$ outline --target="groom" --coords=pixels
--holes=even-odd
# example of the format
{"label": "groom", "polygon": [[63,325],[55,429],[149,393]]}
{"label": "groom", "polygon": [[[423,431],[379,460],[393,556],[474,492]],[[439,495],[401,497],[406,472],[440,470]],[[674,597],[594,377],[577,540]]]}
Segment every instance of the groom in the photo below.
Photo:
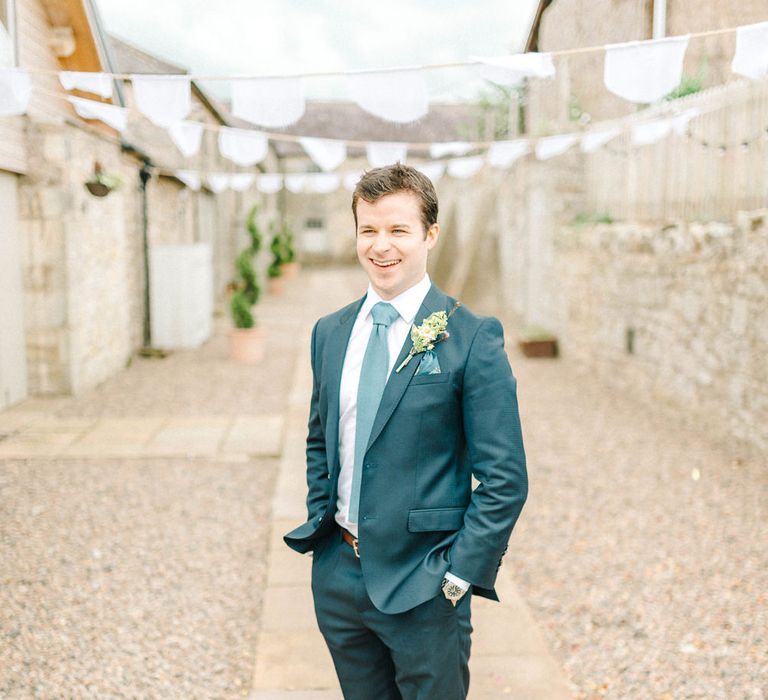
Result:
{"label": "groom", "polygon": [[[307,441],[308,520],[284,536],[285,543],[298,552],[313,552],[311,585],[318,625],[328,647],[346,700],[464,700],[469,688],[470,602],[472,594],[498,601],[494,583],[513,528],[527,497],[527,473],[516,395],[516,382],[505,353],[502,327],[497,318],[478,316],[434,286],[426,272],[427,258],[439,237],[437,196],[430,180],[416,169],[400,163],[366,172],[357,183],[352,199],[358,258],[370,281],[365,296],[315,322],[311,338],[313,381]],[[472,491],[472,475],[480,482]]]}

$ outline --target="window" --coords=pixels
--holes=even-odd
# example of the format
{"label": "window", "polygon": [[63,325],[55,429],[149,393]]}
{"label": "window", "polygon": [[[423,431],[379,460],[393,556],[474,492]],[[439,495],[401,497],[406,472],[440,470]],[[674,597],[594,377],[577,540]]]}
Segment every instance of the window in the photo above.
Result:
{"label": "window", "polygon": [[324,229],[324,222],[322,218],[316,217],[310,217],[305,220],[305,229]]}
{"label": "window", "polygon": [[0,67],[16,66],[15,28],[14,0],[0,0]]}

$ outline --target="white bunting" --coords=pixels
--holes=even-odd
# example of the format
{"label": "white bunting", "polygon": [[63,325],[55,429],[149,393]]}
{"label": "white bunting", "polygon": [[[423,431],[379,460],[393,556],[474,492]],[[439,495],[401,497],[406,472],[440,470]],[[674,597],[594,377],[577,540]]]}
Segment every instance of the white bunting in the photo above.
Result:
{"label": "white bunting", "polygon": [[304,191],[311,193],[318,193],[323,194],[338,190],[341,179],[338,174],[330,173],[308,173],[305,183]]}
{"label": "white bunting", "polygon": [[458,156],[463,156],[475,147],[475,145],[469,142],[458,141],[454,142],[443,142],[431,143],[429,151],[431,158],[440,158],[447,155]]}
{"label": "white bunting", "polygon": [[266,157],[268,150],[268,139],[264,133],[245,129],[239,129],[223,127],[219,130],[218,142],[221,155],[241,166],[251,166],[261,161]]}
{"label": "white bunting", "polygon": [[283,178],[281,174],[269,173],[267,174],[259,174],[256,178],[256,186],[259,191],[266,194],[273,194],[279,191],[283,186]]}
{"label": "white bunting", "polygon": [[0,116],[7,116],[20,115],[26,112],[31,97],[32,85],[30,77],[27,71],[19,68],[0,68]]}
{"label": "white bunting", "polygon": [[757,79],[768,75],[768,21],[760,23],[738,27],[736,33],[736,47],[734,57],[731,64],[731,70],[736,73],[753,79]]}
{"label": "white bunting", "polygon": [[689,122],[701,113],[700,109],[694,107],[670,118],[671,128],[676,134],[683,135],[685,132]]}
{"label": "white bunting", "polygon": [[668,135],[672,125],[670,118],[661,118],[632,125],[631,130],[631,141],[633,145],[646,145],[655,143]]}
{"label": "white bunting", "polygon": [[111,97],[113,93],[113,80],[110,76],[100,72],[85,72],[61,71],[59,74],[59,79],[62,86],[67,90],[71,90],[76,89],[98,95],[105,99]]}
{"label": "white bunting", "polygon": [[427,114],[428,110],[427,90],[422,70],[396,71],[350,74],[345,75],[349,97],[363,109],[379,118],[396,123],[412,122]]}
{"label": "white bunting", "polygon": [[137,109],[156,125],[167,129],[173,124],[186,118],[190,112],[191,106],[190,80],[188,76],[178,75],[143,75],[131,74],[134,98]]}
{"label": "white bunting", "polygon": [[578,137],[576,134],[562,134],[543,138],[538,141],[536,145],[535,151],[537,159],[541,160],[545,160],[564,153],[577,141]]}
{"label": "white bunting", "polygon": [[346,190],[353,192],[355,189],[357,184],[364,173],[364,170],[354,170],[356,171],[351,171],[343,175],[343,185]]}
{"label": "white bunting", "polygon": [[612,128],[598,129],[588,132],[582,136],[580,146],[581,151],[587,153],[593,153],[621,133],[620,127],[610,127]]}
{"label": "white bunting", "polygon": [[508,168],[521,157],[527,154],[530,149],[529,142],[525,139],[518,139],[514,140],[502,141],[493,142],[488,150],[487,157],[487,161],[490,166],[497,168]]}
{"label": "white bunting", "polygon": [[487,57],[470,56],[470,61],[476,61],[475,70],[484,78],[495,83],[511,87],[520,84],[525,78],[536,78],[545,79],[555,77],[555,68],[550,54],[546,53],[529,52],[521,54]]}
{"label": "white bunting", "polygon": [[168,129],[170,138],[182,154],[186,157],[191,157],[197,154],[200,149],[203,131],[203,123],[185,121],[181,121],[171,125]]}
{"label": "white bunting", "polygon": [[189,188],[195,191],[199,191],[201,187],[201,179],[198,172],[187,170],[174,170],[174,175]]}
{"label": "white bunting", "polygon": [[284,182],[286,189],[294,193],[300,193],[303,191],[307,181],[308,173],[292,173],[284,175]]}
{"label": "white bunting", "polygon": [[405,162],[408,147],[407,143],[393,142],[369,142],[366,146],[366,153],[369,164],[374,168],[387,166],[399,162]]}
{"label": "white bunting", "polygon": [[237,173],[230,175],[229,187],[234,190],[239,192],[243,192],[249,189],[254,184],[255,178],[255,173]]}
{"label": "white bunting", "polygon": [[126,108],[115,105],[77,97],[68,95],[67,99],[74,107],[79,116],[85,119],[96,119],[101,121],[122,133],[127,128],[128,111]]}
{"label": "white bunting", "polygon": [[276,128],[291,125],[301,118],[305,110],[305,99],[303,82],[300,77],[288,77],[290,78],[237,79],[231,81],[232,107],[233,115],[260,126]]}
{"label": "white bunting", "polygon": [[448,174],[453,177],[465,179],[474,176],[481,169],[485,162],[484,156],[473,156],[471,157],[455,158],[448,161],[447,168]]}
{"label": "white bunting", "polygon": [[688,45],[689,35],[654,40],[629,42],[607,45],[604,66],[604,82],[607,89],[620,97],[635,103],[651,103],[660,99],[676,88],[681,83],[685,53]]}
{"label": "white bunting", "polygon": [[206,177],[206,181],[210,190],[217,194],[223,192],[230,185],[230,175],[225,173],[209,173]]}
{"label": "white bunting", "polygon": [[310,157],[322,170],[327,171],[332,170],[345,161],[347,156],[346,142],[340,140],[302,137],[298,141]]}
{"label": "white bunting", "polygon": [[429,162],[414,165],[414,167],[428,177],[434,184],[442,177],[446,169],[446,162]]}

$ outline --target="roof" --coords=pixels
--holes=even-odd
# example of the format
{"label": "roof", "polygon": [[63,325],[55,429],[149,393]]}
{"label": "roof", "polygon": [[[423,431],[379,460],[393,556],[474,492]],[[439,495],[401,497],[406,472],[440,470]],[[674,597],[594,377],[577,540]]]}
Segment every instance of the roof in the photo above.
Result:
{"label": "roof", "polygon": [[108,32],[107,36],[112,48],[112,52],[118,72],[123,73],[152,74],[186,74],[190,71],[185,68],[159,58]]}

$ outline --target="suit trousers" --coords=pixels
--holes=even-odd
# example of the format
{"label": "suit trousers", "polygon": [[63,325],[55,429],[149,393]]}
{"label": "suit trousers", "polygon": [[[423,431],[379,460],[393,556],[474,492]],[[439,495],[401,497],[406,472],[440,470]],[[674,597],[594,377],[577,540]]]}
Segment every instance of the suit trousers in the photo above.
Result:
{"label": "suit trousers", "polygon": [[442,593],[407,611],[396,614],[384,614],[374,606],[367,594],[360,562],[351,546],[342,539],[341,528],[337,527],[319,541],[313,553],[311,585],[317,622],[330,652],[345,700],[465,700],[469,685],[469,662],[472,626],[470,620],[471,588],[454,606]]}

